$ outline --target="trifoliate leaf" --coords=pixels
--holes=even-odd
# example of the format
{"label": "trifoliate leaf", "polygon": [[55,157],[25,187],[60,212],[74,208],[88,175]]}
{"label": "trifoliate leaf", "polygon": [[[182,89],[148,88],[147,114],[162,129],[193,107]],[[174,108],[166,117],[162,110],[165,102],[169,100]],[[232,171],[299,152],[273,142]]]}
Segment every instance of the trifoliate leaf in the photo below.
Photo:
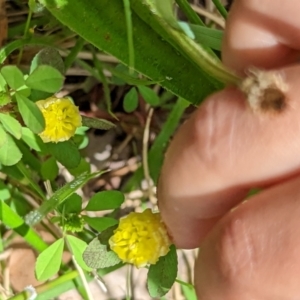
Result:
{"label": "trifoliate leaf", "polygon": [[30,74],[26,80],[26,85],[31,88],[37,90],[46,92],[53,93],[57,92],[62,86],[64,79],[63,75],[56,69],[50,66],[46,65],[40,65]]}

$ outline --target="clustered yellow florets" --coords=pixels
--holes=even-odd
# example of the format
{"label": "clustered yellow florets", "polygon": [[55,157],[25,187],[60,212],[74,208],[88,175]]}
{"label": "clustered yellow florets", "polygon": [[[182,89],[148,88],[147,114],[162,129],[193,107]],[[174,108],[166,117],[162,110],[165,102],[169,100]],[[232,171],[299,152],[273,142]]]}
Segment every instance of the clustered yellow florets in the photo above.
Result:
{"label": "clustered yellow florets", "polygon": [[60,98],[50,97],[49,99],[37,101],[36,103],[43,115],[45,120],[45,130],[39,134],[44,142],[60,142],[68,140],[74,135],[77,128],[82,125],[81,118],[78,108],[73,103],[70,99],[66,98]]}
{"label": "clustered yellow florets", "polygon": [[171,243],[166,228],[162,222],[161,217],[159,213],[153,213],[150,209],[146,209],[143,213],[137,213],[133,212],[121,219],[118,228],[114,231],[114,235],[110,238],[109,243],[111,248],[119,257],[124,262],[131,263],[138,267],[143,267],[149,264],[154,264],[158,261],[159,257],[166,255],[168,253]]}

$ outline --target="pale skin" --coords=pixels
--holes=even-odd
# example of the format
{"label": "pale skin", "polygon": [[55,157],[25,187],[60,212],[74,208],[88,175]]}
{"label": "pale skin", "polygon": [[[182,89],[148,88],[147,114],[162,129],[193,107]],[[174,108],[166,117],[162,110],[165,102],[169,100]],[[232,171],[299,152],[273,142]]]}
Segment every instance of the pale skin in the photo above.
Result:
{"label": "pale skin", "polygon": [[[254,66],[262,68],[279,70],[288,85],[287,99],[288,105],[285,111],[276,115],[272,114],[256,115],[249,109],[242,93],[235,88],[228,88],[209,97],[178,131],[167,152],[158,187],[159,206],[164,220],[176,245],[181,248],[202,247],[195,266],[195,284],[198,298],[204,300],[300,300],[300,67],[297,63],[299,59],[300,41],[300,0],[236,0],[229,15],[223,46],[223,62],[229,67],[241,74],[249,67]],[[248,190],[254,187],[264,188],[262,192],[245,201]]]}

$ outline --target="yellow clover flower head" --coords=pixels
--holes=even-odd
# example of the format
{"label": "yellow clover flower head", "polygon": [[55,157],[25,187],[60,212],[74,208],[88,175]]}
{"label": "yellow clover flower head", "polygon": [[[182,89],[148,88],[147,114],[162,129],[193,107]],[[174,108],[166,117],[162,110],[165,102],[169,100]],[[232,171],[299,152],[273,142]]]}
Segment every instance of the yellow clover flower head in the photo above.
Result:
{"label": "yellow clover flower head", "polygon": [[158,261],[159,257],[166,255],[169,251],[169,248],[171,244],[166,228],[162,221],[159,213],[153,213],[150,209],[146,209],[144,212],[140,213],[133,212],[120,220],[118,228],[114,231],[114,235],[110,238],[109,243],[111,248],[119,257],[122,261],[133,264],[139,268],[150,264],[154,264]]}
{"label": "yellow clover flower head", "polygon": [[77,128],[82,125],[82,120],[77,106],[75,106],[71,100],[67,98],[62,98],[50,97],[49,99],[37,101],[36,103],[43,115],[45,120],[45,130],[39,134],[42,139],[45,143],[50,142],[60,142],[68,140],[74,135]]}

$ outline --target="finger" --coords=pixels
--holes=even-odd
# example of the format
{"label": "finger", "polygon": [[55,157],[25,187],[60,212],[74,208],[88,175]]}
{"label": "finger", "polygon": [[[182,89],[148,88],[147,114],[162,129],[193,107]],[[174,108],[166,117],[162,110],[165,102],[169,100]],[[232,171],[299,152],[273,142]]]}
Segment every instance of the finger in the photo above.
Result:
{"label": "finger", "polygon": [[299,278],[300,274],[300,217],[300,176],[294,179],[265,191],[251,198],[246,202],[241,204],[223,218],[213,229],[202,244],[195,268],[195,286],[197,287],[198,299],[213,300],[287,299],[298,299],[300,292]]}
{"label": "finger", "polygon": [[300,2],[292,0],[281,1],[267,0],[236,0],[231,9],[226,27],[223,43],[222,59],[225,64],[232,68],[242,72],[250,66],[255,66],[269,69],[272,68],[278,68],[296,61],[299,57],[300,41],[299,37],[300,29],[300,19],[298,15],[300,8]]}
{"label": "finger", "polygon": [[234,89],[228,89],[211,96],[181,128],[178,132],[167,151],[158,186],[158,192],[159,206],[164,220],[177,246],[184,248],[197,247],[218,219],[230,209],[244,198],[249,188],[269,185],[299,172],[300,166],[299,154],[300,150],[300,102],[297,97],[300,93],[299,77],[300,71],[299,66],[283,69],[282,73],[289,85],[289,89],[286,95],[288,100],[287,109],[282,113],[275,115],[268,114],[258,115],[253,113],[247,106],[242,93]]}

